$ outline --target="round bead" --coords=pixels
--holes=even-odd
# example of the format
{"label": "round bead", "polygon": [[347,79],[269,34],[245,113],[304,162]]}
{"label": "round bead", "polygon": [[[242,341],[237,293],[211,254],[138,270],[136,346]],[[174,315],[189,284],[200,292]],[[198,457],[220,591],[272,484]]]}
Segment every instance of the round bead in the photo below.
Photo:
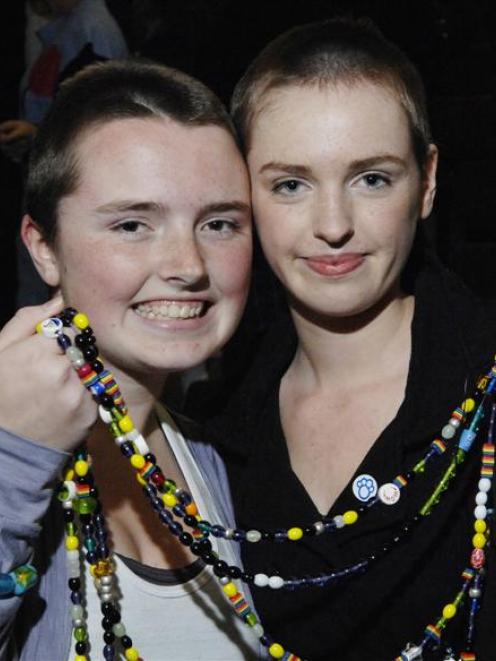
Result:
{"label": "round bead", "polygon": [[270,588],[275,589],[279,589],[283,587],[284,583],[284,579],[280,576],[274,575],[269,578],[268,584]]}
{"label": "round bead", "polygon": [[177,503],[177,499],[173,494],[167,493],[163,494],[162,498],[164,503],[167,507],[172,507],[176,505]]}
{"label": "round bead", "polygon": [[324,523],[321,521],[319,521],[314,523],[314,526],[316,534],[319,535],[323,533],[325,529]]}
{"label": "round bead", "polygon": [[36,327],[37,332],[48,338],[52,339],[56,338],[58,334],[62,332],[63,328],[63,323],[58,317],[52,317],[54,318],[49,318],[39,323]]}
{"label": "round bead", "polygon": [[225,594],[229,597],[233,597],[238,591],[237,586],[232,582],[230,582],[223,586],[223,590]]}
{"label": "round bead", "polygon": [[281,659],[285,655],[285,651],[283,647],[278,643],[272,643],[268,649],[270,656],[276,659]]}
{"label": "round bead", "polygon": [[464,412],[469,413],[474,410],[475,404],[475,402],[473,398],[468,398],[463,402],[461,407]]}
{"label": "round bead", "polygon": [[192,502],[187,505],[185,509],[187,514],[191,516],[196,516],[198,513],[198,509],[195,503],[193,502]]}
{"label": "round bead", "polygon": [[446,619],[450,619],[454,617],[456,615],[457,609],[456,605],[452,603],[446,605],[443,609],[442,613],[444,618]]}
{"label": "round bead", "polygon": [[477,533],[473,536],[472,541],[474,548],[478,549],[482,549],[485,546],[486,542],[486,538],[484,534],[482,533]]}
{"label": "round bead", "polygon": [[452,425],[448,424],[443,427],[441,434],[444,439],[448,440],[454,437],[456,430]]}
{"label": "round bead", "polygon": [[73,620],[78,620],[82,618],[84,613],[83,608],[81,605],[72,605],[70,609],[70,613],[72,621]]}
{"label": "round bead", "polygon": [[145,460],[143,456],[139,454],[133,454],[130,459],[130,462],[132,466],[136,469],[141,469],[146,464]]}
{"label": "round bead", "polygon": [[478,505],[475,509],[474,511],[474,515],[476,519],[486,519],[487,515],[487,510],[486,506],[482,505]]}
{"label": "round bead", "polygon": [[482,592],[480,588],[470,588],[469,593],[469,597],[477,599],[481,597]]}
{"label": "round bead", "polygon": [[[111,413],[107,410],[101,405],[99,405],[98,410],[99,415],[101,419],[105,424],[109,425],[113,420]],[[116,437],[116,439],[115,438],[117,444],[118,442]],[[123,437],[125,442],[125,437]]]}
{"label": "round bead", "polygon": [[139,653],[137,649],[133,647],[129,647],[124,651],[124,655],[127,661],[138,661],[139,657]]}
{"label": "round bead", "polygon": [[74,661],[87,661],[87,657],[84,655],[75,654]]}
{"label": "round bead", "polygon": [[346,525],[345,524],[343,516],[339,515],[338,515],[334,517],[333,520],[337,528],[342,528]]}
{"label": "round bead", "polygon": [[474,530],[478,533],[483,533],[487,530],[487,525],[485,521],[481,519],[477,519],[474,523]]}
{"label": "round bead", "polygon": [[301,528],[297,527],[292,527],[294,528],[290,528],[287,532],[287,535],[288,539],[292,541],[296,541],[302,538],[303,534],[303,532]]}
{"label": "round bead", "polygon": [[73,320],[73,324],[78,328],[82,330],[88,327],[89,325],[89,320],[87,316],[83,313],[78,313],[74,316]]}
{"label": "round bead", "polygon": [[471,554],[471,563],[472,567],[476,569],[480,569],[484,566],[485,562],[485,553],[483,549],[474,548]]}
{"label": "round bead", "polygon": [[358,513],[355,511],[348,511],[344,513],[343,518],[345,524],[347,525],[351,525],[355,523],[357,521],[358,517]]}
{"label": "round bead", "polygon": [[76,347],[69,347],[66,352],[66,355],[72,364],[80,368],[85,364],[84,358],[82,352]]}
{"label": "round bead", "polygon": [[489,492],[491,488],[491,480],[488,478],[481,478],[479,481],[478,485],[478,489],[483,492]]}
{"label": "round bead", "polygon": [[253,631],[256,637],[259,638],[264,635],[264,631],[263,626],[259,623],[258,623],[253,626]]}
{"label": "round bead", "polygon": [[255,575],[254,580],[254,584],[258,587],[266,587],[269,583],[269,578],[266,574],[260,573],[256,574]]}
{"label": "round bead", "polygon": [[120,622],[115,624],[112,628],[112,632],[116,637],[120,638],[126,634],[126,630],[125,625]]}
{"label": "round bead", "polygon": [[249,530],[248,532],[247,530],[246,538],[248,542],[255,543],[260,541],[262,536],[260,531],[256,530]]}
{"label": "round bead", "polygon": [[77,536],[73,535],[69,535],[68,537],[67,535],[65,542],[65,546],[68,551],[72,551],[78,549],[79,545],[79,540]]}
{"label": "round bead", "polygon": [[482,491],[479,491],[476,495],[475,501],[477,505],[486,505],[488,497],[487,493]]}
{"label": "round bead", "polygon": [[75,471],[78,476],[83,477],[87,474],[89,469],[89,465],[87,461],[81,459],[75,462],[74,467]]}
{"label": "round bead", "polygon": [[125,415],[119,420],[118,425],[122,432],[126,433],[131,431],[134,427],[134,423],[129,415]]}

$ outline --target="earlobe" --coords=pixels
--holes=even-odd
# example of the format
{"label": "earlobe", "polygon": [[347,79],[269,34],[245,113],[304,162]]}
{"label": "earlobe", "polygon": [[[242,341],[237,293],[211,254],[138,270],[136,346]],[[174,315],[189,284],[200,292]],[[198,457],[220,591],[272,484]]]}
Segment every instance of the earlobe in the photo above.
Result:
{"label": "earlobe", "polygon": [[21,237],[41,278],[51,287],[58,287],[60,282],[60,278],[58,262],[53,249],[48,243],[36,222],[31,216],[25,215],[22,220],[21,231]]}
{"label": "earlobe", "polygon": [[428,153],[424,174],[423,183],[422,204],[420,217],[424,219],[428,217],[432,210],[436,191],[436,177],[438,161],[438,148],[433,144],[429,144]]}

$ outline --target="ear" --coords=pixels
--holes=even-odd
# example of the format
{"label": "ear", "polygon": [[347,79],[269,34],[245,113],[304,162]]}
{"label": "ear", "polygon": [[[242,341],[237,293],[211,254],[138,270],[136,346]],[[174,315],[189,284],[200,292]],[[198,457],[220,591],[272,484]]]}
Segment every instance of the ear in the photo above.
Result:
{"label": "ear", "polygon": [[60,282],[60,275],[58,262],[53,247],[50,246],[37,224],[30,215],[25,215],[22,220],[21,229],[21,237],[41,278],[51,287],[58,287]]}
{"label": "ear", "polygon": [[438,149],[434,144],[430,144],[428,148],[428,153],[423,174],[422,189],[422,197],[420,218],[424,219],[428,217],[432,210],[436,191],[436,177],[438,161]]}

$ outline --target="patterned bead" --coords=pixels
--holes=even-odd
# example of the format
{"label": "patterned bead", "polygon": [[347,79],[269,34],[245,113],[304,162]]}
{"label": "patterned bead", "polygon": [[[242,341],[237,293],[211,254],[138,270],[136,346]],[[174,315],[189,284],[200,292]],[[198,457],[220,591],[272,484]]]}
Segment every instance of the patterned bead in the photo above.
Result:
{"label": "patterned bead", "polygon": [[473,568],[478,569],[482,568],[485,563],[485,551],[481,548],[474,548],[471,554],[471,564]]}

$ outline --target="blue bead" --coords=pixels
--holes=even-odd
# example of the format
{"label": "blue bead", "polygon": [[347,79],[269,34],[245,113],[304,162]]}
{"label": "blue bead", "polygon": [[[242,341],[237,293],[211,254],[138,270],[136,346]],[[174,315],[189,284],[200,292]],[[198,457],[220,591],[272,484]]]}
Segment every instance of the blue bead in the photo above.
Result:
{"label": "blue bead", "polygon": [[56,339],[57,339],[57,342],[61,349],[65,352],[67,348],[71,346],[71,341],[69,337],[67,335],[63,334],[59,334]]}
{"label": "blue bead", "polygon": [[170,523],[169,524],[169,529],[172,533],[173,534],[177,536],[184,530],[179,522],[174,522],[174,521]]}
{"label": "blue bead", "polygon": [[212,526],[211,531],[212,535],[217,538],[221,538],[224,537],[225,533],[225,528],[219,525],[216,525]]}
{"label": "blue bead", "polygon": [[80,592],[71,592],[70,599],[71,597],[71,602],[76,605],[80,604],[81,602],[81,596]]}
{"label": "blue bead", "polygon": [[180,517],[184,517],[185,515],[185,510],[183,506],[179,504],[176,504],[172,509],[173,513],[177,516]]}
{"label": "blue bead", "polygon": [[460,449],[464,450],[465,452],[469,451],[477,435],[476,432],[469,429],[464,429],[460,436],[459,445]]}
{"label": "blue bead", "polygon": [[16,584],[12,576],[8,574],[3,574],[3,572],[0,576],[0,598],[12,596],[14,593]]}
{"label": "blue bead", "polygon": [[102,383],[98,382],[95,382],[90,388],[91,393],[96,396],[100,396],[104,394],[106,392],[106,388]]}
{"label": "blue bead", "polygon": [[113,645],[104,645],[103,652],[103,654],[106,661],[112,661],[115,657],[115,653]]}
{"label": "blue bead", "polygon": [[166,524],[168,524],[172,522],[173,521],[173,517],[172,516],[168,510],[163,509],[159,512],[159,516],[162,522]]}

